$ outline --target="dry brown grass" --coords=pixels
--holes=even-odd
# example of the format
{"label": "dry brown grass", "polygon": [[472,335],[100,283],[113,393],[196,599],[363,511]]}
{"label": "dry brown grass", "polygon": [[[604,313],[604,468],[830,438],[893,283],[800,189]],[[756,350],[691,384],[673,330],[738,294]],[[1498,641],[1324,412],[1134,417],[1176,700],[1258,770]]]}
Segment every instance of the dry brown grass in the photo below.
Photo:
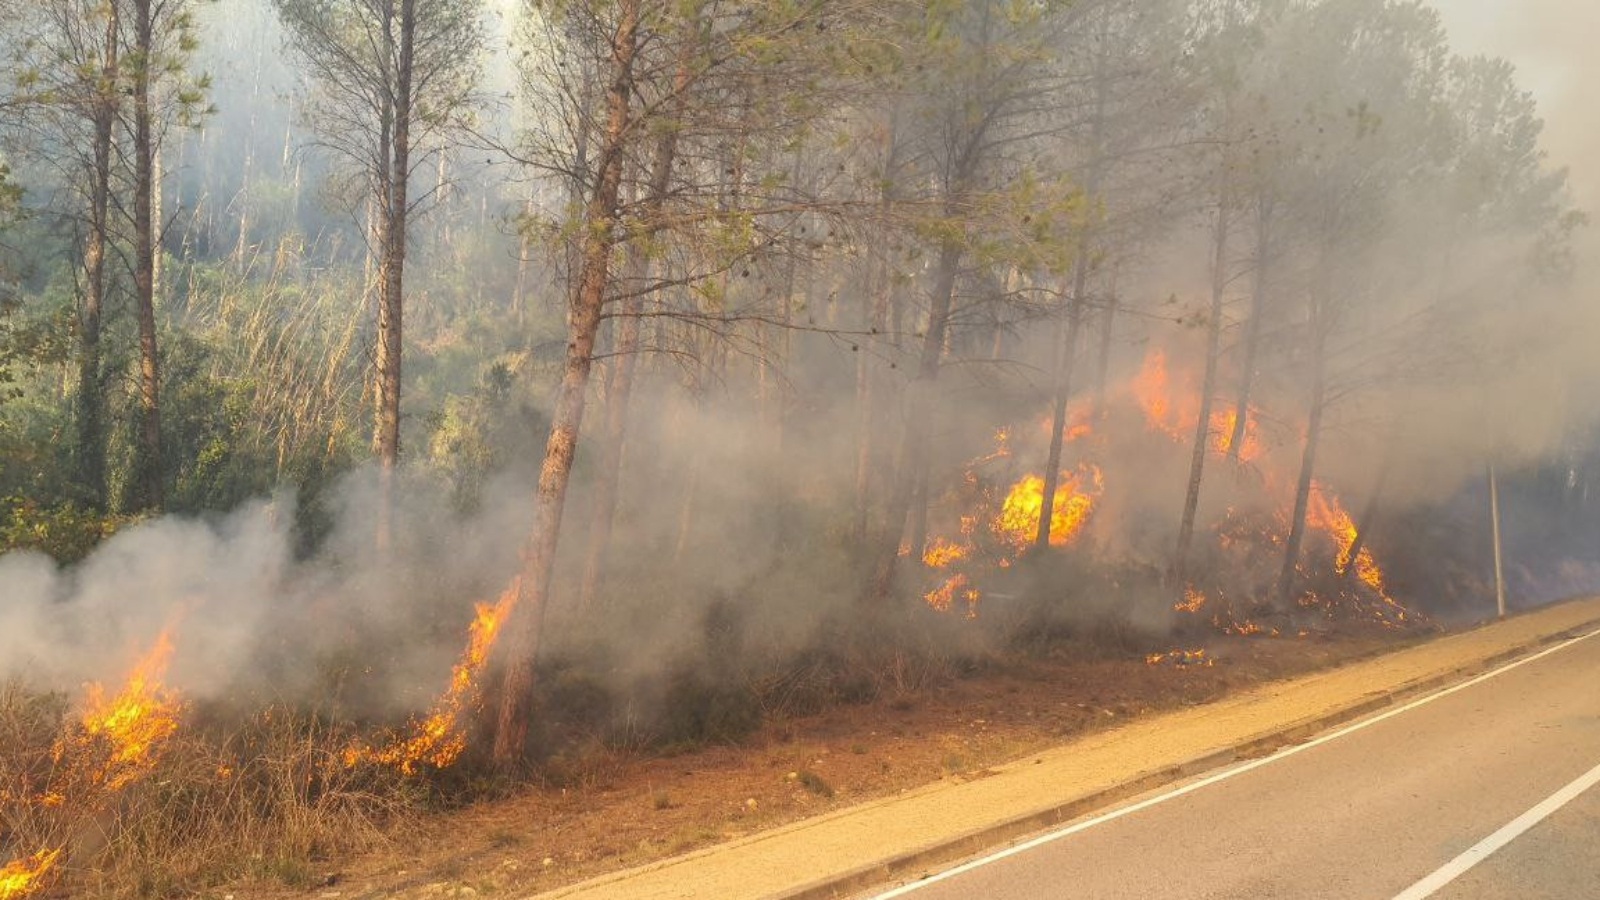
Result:
{"label": "dry brown grass", "polygon": [[113,792],[82,756],[101,751],[91,743],[73,744],[75,722],[66,699],[11,683],[0,686],[0,863],[45,849],[65,849],[53,882],[76,897],[169,897],[238,878],[264,878],[297,887],[311,887],[318,862],[334,856],[379,848],[415,821],[425,790],[416,780],[373,766],[346,767],[341,755],[354,735],[301,712],[275,707],[248,716],[200,715],[191,708],[144,776]]}

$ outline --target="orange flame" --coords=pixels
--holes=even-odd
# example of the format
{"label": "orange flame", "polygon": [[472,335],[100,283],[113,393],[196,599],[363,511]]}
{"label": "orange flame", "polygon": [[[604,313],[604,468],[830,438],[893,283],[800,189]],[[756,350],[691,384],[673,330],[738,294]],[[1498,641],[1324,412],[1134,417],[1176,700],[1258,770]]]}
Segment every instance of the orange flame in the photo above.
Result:
{"label": "orange flame", "polygon": [[1145,658],[1146,663],[1153,666],[1167,663],[1177,666],[1198,666],[1211,667],[1216,663],[1204,648],[1191,650],[1177,649],[1163,653],[1148,654]]}
{"label": "orange flame", "polygon": [[1165,352],[1157,347],[1147,354],[1140,371],[1131,384],[1133,395],[1151,425],[1169,433],[1181,433],[1183,423],[1186,417],[1174,409]]}
{"label": "orange flame", "polygon": [[960,544],[941,538],[935,538],[928,543],[923,555],[923,563],[930,568],[937,569],[947,568],[954,563],[964,560],[970,555],[972,547]]}
{"label": "orange flame", "polygon": [[[1308,524],[1330,535],[1339,547],[1335,565],[1340,572],[1347,571],[1352,564],[1350,553],[1359,533],[1354,521],[1336,497],[1322,487],[1320,483],[1312,481],[1307,516]],[[1362,546],[1353,563],[1358,578],[1380,596],[1387,598],[1384,575],[1368,548]]]}
{"label": "orange flame", "polygon": [[61,849],[38,851],[31,858],[14,860],[0,869],[0,900],[11,900],[27,896],[40,886],[39,879],[53,867],[62,853]]}
{"label": "orange flame", "polygon": [[[1176,441],[1190,440],[1198,421],[1200,405],[1197,398],[1178,400],[1173,392],[1165,351],[1153,348],[1147,355],[1141,370],[1131,384],[1131,391],[1151,427],[1163,432]],[[1209,417],[1209,445],[1212,451],[1225,456],[1231,448],[1233,432],[1238,422],[1238,411],[1234,409],[1212,411]],[[1260,457],[1264,449],[1259,433],[1254,409],[1247,407],[1238,455],[1239,461],[1250,462]]]}
{"label": "orange flame", "polygon": [[520,580],[518,576],[494,604],[475,603],[475,617],[469,628],[468,645],[453,668],[449,688],[436,702],[426,719],[412,721],[410,736],[379,749],[357,744],[347,748],[343,757],[347,768],[366,762],[395,767],[407,776],[414,775],[422,763],[443,769],[453,764],[466,749],[466,737],[459,722],[464,711],[481,703],[481,676],[500,630],[520,597]]}
{"label": "orange flame", "polygon": [[1174,611],[1189,613],[1196,613],[1206,604],[1206,596],[1192,587],[1185,587],[1184,599],[1175,603],[1173,607]]}
{"label": "orange flame", "polygon": [[[81,722],[86,742],[102,737],[112,752],[93,775],[93,781],[115,791],[144,776],[154,765],[165,742],[177,729],[177,717],[181,704],[176,695],[160,683],[175,649],[169,631],[162,631],[150,652],[136,664],[119,694],[108,698],[104,687],[98,683],[88,684]],[[57,757],[61,757],[64,747],[57,747]]]}
{"label": "orange flame", "polygon": [[958,593],[966,589],[965,597],[969,602],[974,602],[978,599],[976,591],[968,588],[969,580],[965,574],[958,573],[945,581],[941,586],[925,594],[924,599],[931,607],[942,612],[950,609]]}
{"label": "orange flame", "polygon": [[[1213,450],[1225,456],[1232,448],[1232,437],[1238,422],[1238,413],[1236,409],[1230,409],[1213,414],[1212,420]],[[1237,458],[1242,462],[1250,462],[1260,457],[1264,451],[1253,409],[1247,407]]]}
{"label": "orange flame", "polygon": [[[1098,467],[1086,464],[1075,474],[1064,473],[1056,489],[1051,510],[1050,545],[1063,547],[1079,536],[1093,511],[1096,500],[1103,490],[1102,474]],[[1025,547],[1035,538],[1043,508],[1044,480],[1039,476],[1029,475],[1017,482],[1010,490],[992,526],[995,533],[1019,548]]]}

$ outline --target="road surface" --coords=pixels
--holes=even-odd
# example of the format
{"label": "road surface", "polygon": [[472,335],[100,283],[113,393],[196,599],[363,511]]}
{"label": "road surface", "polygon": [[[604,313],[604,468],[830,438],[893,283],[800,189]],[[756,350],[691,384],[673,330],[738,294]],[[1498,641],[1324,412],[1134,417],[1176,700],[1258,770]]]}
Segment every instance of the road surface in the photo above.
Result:
{"label": "road surface", "polygon": [[1600,898],[1600,726],[1600,633],[1595,633],[1275,755],[1179,785],[934,876],[864,896],[916,900],[1058,900],[1062,898],[1389,898],[1455,900],[1498,898]]}

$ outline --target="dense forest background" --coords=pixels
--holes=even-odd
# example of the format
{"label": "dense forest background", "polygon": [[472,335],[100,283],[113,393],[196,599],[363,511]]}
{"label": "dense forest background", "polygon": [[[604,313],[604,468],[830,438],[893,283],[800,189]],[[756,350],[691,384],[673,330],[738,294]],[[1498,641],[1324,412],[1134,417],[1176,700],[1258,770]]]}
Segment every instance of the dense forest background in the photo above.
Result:
{"label": "dense forest background", "polygon": [[1413,0],[1037,0],[476,3],[471,0],[1,0],[0,175],[0,551],[0,660],[52,688],[109,676],[165,626],[177,634],[172,682],[198,697],[304,700],[342,721],[395,722],[426,707],[457,654],[475,602],[505,595],[480,746],[503,767],[538,757],[568,719],[669,739],[737,731],[759,716],[763,693],[810,671],[827,698],[872,692],[925,659],[1028,648],[1064,636],[1140,653],[1200,632],[1289,635],[1354,628],[1416,629],[1493,610],[1490,472],[1506,538],[1505,580],[1514,607],[1596,587],[1599,321],[1575,238],[1587,222],[1542,151],[1539,112],[1507,62],[1453,54],[1436,13]]}

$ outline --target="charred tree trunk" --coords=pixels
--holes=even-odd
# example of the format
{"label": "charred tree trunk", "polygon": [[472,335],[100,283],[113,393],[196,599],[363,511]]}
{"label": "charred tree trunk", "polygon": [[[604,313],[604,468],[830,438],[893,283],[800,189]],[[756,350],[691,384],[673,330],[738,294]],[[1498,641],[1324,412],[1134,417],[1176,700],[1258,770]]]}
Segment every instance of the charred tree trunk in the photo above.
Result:
{"label": "charred tree trunk", "polygon": [[1181,591],[1186,585],[1188,556],[1192,542],[1206,459],[1211,437],[1211,414],[1218,375],[1225,291],[1228,283],[1228,263],[1230,194],[1226,181],[1228,176],[1225,162],[1222,176],[1224,183],[1220,194],[1214,233],[1214,249],[1211,295],[1207,328],[1207,348],[1198,415],[1194,435],[1190,467],[1172,571],[1173,586]]}
{"label": "charred tree trunk", "polygon": [[608,287],[608,271],[615,244],[624,155],[632,121],[633,66],[637,50],[641,0],[620,0],[618,26],[612,37],[609,85],[606,94],[607,116],[594,191],[585,209],[580,273],[572,298],[568,324],[569,340],[535,500],[535,524],[523,552],[518,611],[512,625],[510,659],[504,676],[492,755],[496,766],[507,769],[522,760],[532,712],[536,657],[560,533],[561,517],[583,417],[595,343]]}
{"label": "charred tree trunk", "polygon": [[939,373],[957,276],[963,254],[962,244],[948,240],[942,245],[930,302],[928,327],[923,339],[918,371],[907,390],[907,416],[894,485],[887,507],[886,533],[880,544],[867,599],[881,602],[889,597],[893,589],[899,549],[906,530],[917,484],[928,464],[928,446],[935,387]]}
{"label": "charred tree trunk", "polygon": [[140,433],[138,508],[160,510],[164,505],[164,473],[160,400],[160,371],[154,303],[155,274],[154,167],[155,142],[152,111],[153,15],[151,0],[135,0],[135,51],[137,56],[133,80],[134,152],[134,192],[133,205],[135,240],[134,276],[140,352],[139,383]]}

